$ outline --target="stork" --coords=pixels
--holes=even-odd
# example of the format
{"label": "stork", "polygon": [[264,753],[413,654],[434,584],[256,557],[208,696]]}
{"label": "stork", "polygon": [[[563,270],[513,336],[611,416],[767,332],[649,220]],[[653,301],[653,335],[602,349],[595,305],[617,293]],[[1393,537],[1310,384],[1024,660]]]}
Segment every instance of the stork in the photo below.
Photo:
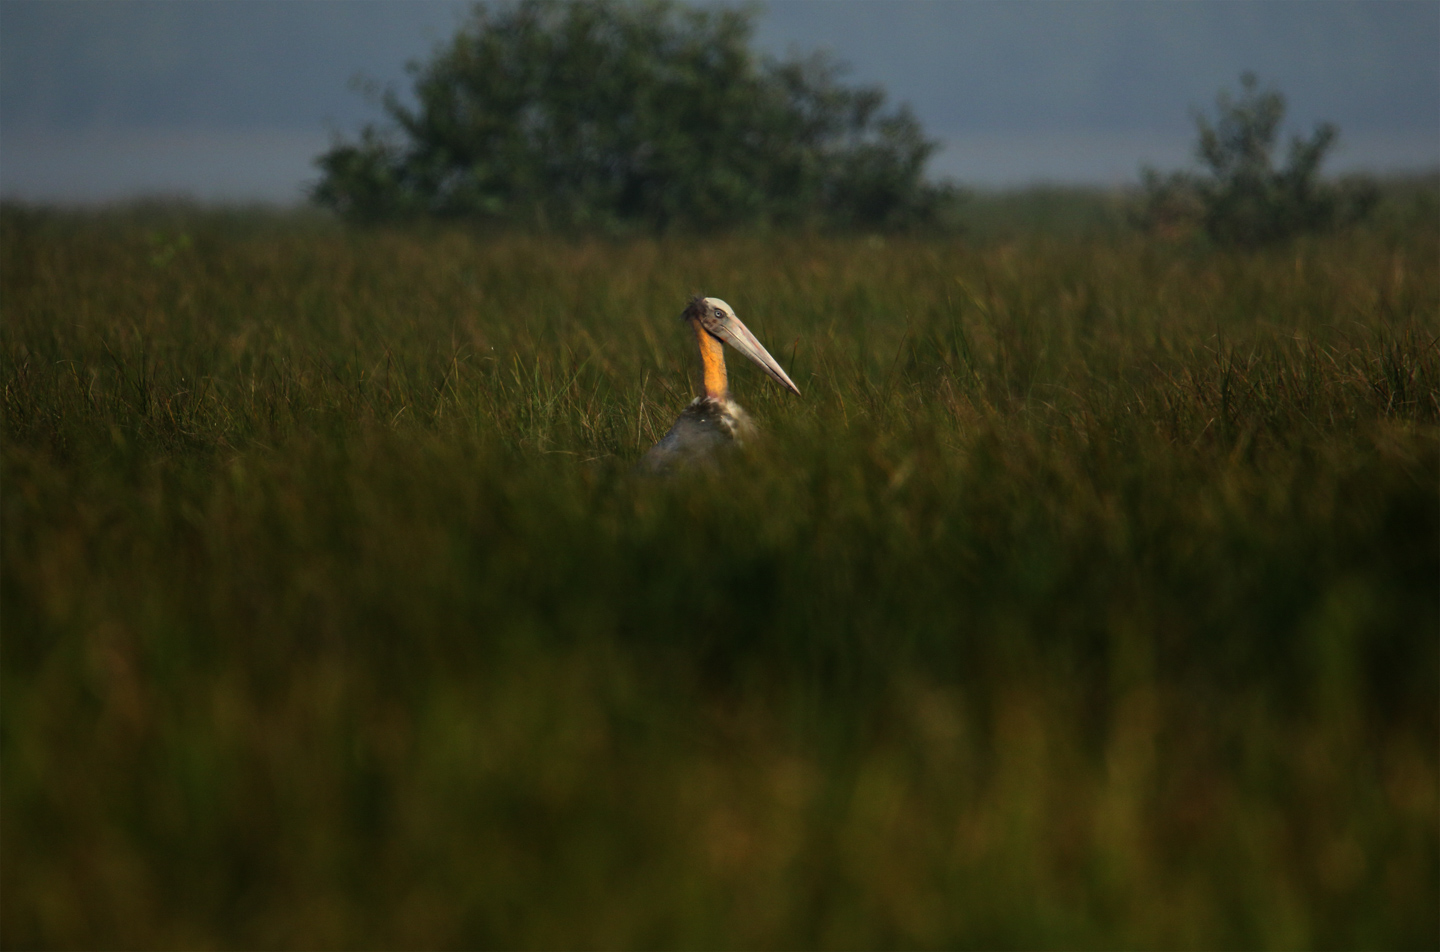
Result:
{"label": "stork", "polygon": [[663,472],[676,467],[711,461],[728,447],[741,445],[758,431],[747,413],[730,397],[722,343],[728,344],[753,361],[781,386],[798,395],[800,390],[725,302],[717,298],[695,296],[681,315],[695,335],[702,363],[704,393],[692,401],[664,436],[644,456],[640,467],[651,472]]}

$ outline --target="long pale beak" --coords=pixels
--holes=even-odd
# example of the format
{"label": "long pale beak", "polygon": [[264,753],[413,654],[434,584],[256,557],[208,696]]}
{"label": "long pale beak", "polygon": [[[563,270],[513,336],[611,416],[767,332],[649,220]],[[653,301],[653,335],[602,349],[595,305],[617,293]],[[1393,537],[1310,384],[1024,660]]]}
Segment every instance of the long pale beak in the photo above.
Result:
{"label": "long pale beak", "polygon": [[795,394],[800,395],[799,389],[764,347],[737,317],[729,315],[722,321],[711,322],[705,329],[758,365],[775,381]]}

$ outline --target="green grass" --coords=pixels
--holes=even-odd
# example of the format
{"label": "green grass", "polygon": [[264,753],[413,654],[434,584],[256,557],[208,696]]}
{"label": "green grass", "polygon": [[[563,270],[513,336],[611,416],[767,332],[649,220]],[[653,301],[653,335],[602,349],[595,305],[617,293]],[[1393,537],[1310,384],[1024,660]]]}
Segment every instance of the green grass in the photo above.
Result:
{"label": "green grass", "polygon": [[[6,947],[1412,947],[1438,944],[1440,593],[1440,237],[1431,218],[1242,255],[1126,235],[930,240],[735,238],[610,242],[342,229],[320,218],[174,210],[82,215],[9,208],[0,213],[0,379],[3,383],[3,638],[0,647],[0,939]],[[790,398],[746,365],[731,383],[769,438],[723,471],[663,482],[634,476],[633,464],[689,400],[694,359],[677,314],[694,291],[725,297],[805,392]]]}

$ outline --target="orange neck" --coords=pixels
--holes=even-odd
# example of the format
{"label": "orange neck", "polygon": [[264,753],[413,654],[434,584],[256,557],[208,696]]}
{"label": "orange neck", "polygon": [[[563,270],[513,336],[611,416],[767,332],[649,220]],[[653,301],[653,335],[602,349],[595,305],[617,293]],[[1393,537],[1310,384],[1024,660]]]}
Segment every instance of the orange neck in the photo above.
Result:
{"label": "orange neck", "polygon": [[698,341],[702,364],[705,396],[716,399],[724,399],[729,391],[722,343],[704,330],[698,322],[692,322]]}

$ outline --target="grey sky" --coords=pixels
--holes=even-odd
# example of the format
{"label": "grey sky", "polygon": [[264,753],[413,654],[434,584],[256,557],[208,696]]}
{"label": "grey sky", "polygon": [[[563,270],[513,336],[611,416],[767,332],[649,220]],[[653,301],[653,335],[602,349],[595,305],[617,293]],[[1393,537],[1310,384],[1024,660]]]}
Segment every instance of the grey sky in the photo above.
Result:
{"label": "grey sky", "polygon": [[[761,13],[756,40],[769,53],[827,47],[853,65],[852,81],[880,83],[894,100],[910,102],[930,133],[947,144],[931,171],[977,185],[1007,185],[1039,180],[1114,183],[1132,180],[1141,161],[1174,167],[1189,161],[1190,108],[1210,106],[1216,91],[1250,68],[1288,95],[1290,128],[1302,132],[1326,118],[1343,129],[1335,168],[1411,168],[1440,166],[1440,2],[1197,3],[805,2],[778,0]],[[84,201],[160,192],[186,192],[203,198],[293,201],[315,174],[310,162],[335,133],[349,134],[378,113],[349,83],[358,73],[404,88],[404,65],[450,34],[468,5],[444,0],[173,3],[150,0],[5,0],[0,5],[0,192],[7,196]]]}

